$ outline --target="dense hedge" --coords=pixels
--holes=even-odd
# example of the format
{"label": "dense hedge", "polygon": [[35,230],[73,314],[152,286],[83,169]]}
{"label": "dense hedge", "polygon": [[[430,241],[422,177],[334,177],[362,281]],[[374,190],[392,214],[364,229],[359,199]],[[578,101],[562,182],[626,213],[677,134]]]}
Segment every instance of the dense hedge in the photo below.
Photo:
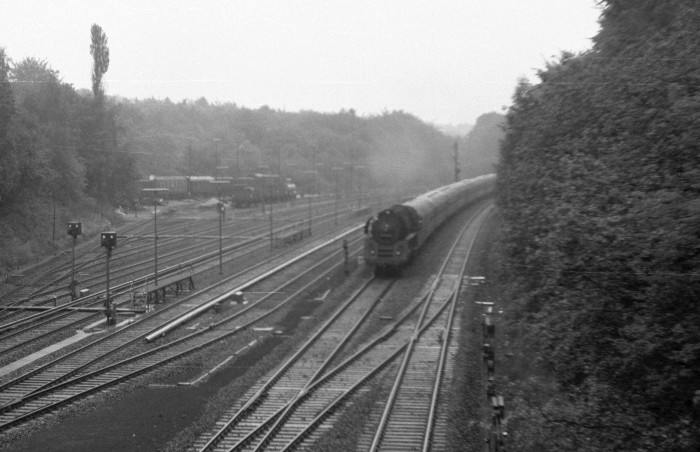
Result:
{"label": "dense hedge", "polygon": [[519,294],[514,318],[529,332],[527,342],[538,350],[540,362],[554,381],[557,391],[537,409],[544,422],[531,424],[536,434],[522,426],[522,449],[631,450],[694,450],[698,442],[700,391],[700,144],[700,45],[697,35],[700,5],[693,0],[636,1],[610,0],[602,2],[601,28],[592,50],[581,55],[565,54],[539,73],[541,83],[520,82],[507,117],[507,134],[500,154],[498,204],[505,220],[504,249],[508,259],[506,271],[515,282],[512,291]]}

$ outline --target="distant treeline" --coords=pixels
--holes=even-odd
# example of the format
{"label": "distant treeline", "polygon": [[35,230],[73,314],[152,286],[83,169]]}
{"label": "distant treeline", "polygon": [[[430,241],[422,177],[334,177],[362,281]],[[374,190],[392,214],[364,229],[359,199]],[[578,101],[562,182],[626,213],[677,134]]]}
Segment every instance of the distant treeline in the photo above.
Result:
{"label": "distant treeline", "polygon": [[700,123],[700,3],[694,0],[602,0],[601,29],[591,50],[581,55],[564,54],[539,72],[540,83],[520,82],[507,117],[507,130],[498,169],[499,179],[498,205],[504,221],[505,276],[513,282],[510,291],[515,302],[509,313],[513,331],[521,331],[519,347],[531,351],[542,373],[511,388],[510,441],[518,451],[602,450],[699,451],[700,413]]}
{"label": "distant treeline", "polygon": [[448,182],[452,172],[452,140],[433,127],[408,114],[398,111],[367,117],[357,116],[353,110],[343,110],[338,113],[319,113],[310,111],[291,113],[264,107],[254,110],[230,104],[213,104],[202,98],[196,101],[175,103],[168,100],[123,100],[119,106],[129,134],[124,140],[140,152],[136,157],[141,175],[159,174],[175,175],[227,173],[231,175],[243,175],[264,171],[294,178],[305,172],[316,170],[323,184],[333,184],[333,168],[354,167],[365,174],[365,181],[374,184],[406,184],[432,185]]}
{"label": "distant treeline", "polygon": [[[352,109],[330,114],[309,111],[292,113],[264,107],[254,110],[231,104],[210,103],[205,99],[175,103],[168,100],[129,100],[105,93],[100,79],[110,65],[106,35],[99,26],[93,25],[93,90],[77,90],[61,80],[59,72],[51,68],[48,62],[34,58],[12,62],[0,46],[0,271],[34,260],[66,237],[64,227],[67,220],[82,219],[84,232],[94,232],[107,227],[113,208],[118,205],[130,208],[139,195],[136,180],[151,175],[245,175],[255,172],[281,173],[285,177],[302,180],[316,170],[319,190],[333,190],[337,168],[353,172],[356,184],[360,181],[368,187],[429,187],[450,183],[454,179],[453,138],[445,135],[432,126],[403,111],[386,112],[375,116],[359,117]],[[502,132],[487,122],[471,132],[483,135],[494,134],[491,145],[482,150],[462,144],[460,165],[468,176],[491,171],[497,158],[496,148]]]}

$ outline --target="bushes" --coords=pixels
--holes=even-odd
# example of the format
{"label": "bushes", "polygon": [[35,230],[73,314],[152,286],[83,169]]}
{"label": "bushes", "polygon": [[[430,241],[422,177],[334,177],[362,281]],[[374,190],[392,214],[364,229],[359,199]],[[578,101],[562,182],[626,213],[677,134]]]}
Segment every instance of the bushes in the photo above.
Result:
{"label": "bushes", "polygon": [[94,205],[87,201],[78,201],[70,206],[56,205],[55,234],[54,242],[54,230],[53,204],[30,199],[23,200],[4,205],[0,212],[0,274],[21,272],[22,268],[35,264],[47,257],[55,255],[59,250],[65,250],[70,248],[71,238],[67,234],[66,225],[68,221],[78,220],[82,222],[83,235],[77,240],[79,244],[94,237],[109,226],[111,220],[107,217],[103,220]]}
{"label": "bushes", "polygon": [[[664,2],[664,20],[649,14],[649,2],[629,3],[608,1],[594,51],[578,56],[565,54],[540,73],[541,84],[520,83],[507,119],[508,128],[499,169],[499,204],[505,220],[504,248],[508,259],[507,270],[516,282],[512,292],[524,294],[518,299],[517,318],[533,329],[545,371],[553,377],[559,391],[545,407],[554,402],[561,416],[544,416],[544,421],[557,424],[561,435],[575,434],[595,450],[594,432],[605,432],[607,447],[654,449],[688,448],[693,440],[692,399],[700,374],[700,309],[697,303],[700,262],[700,217],[696,199],[700,199],[700,156],[697,152],[700,103],[700,64],[696,57],[700,43],[687,38],[695,18],[700,19],[700,7],[690,1]],[[625,23],[632,17],[649,22],[642,28]]]}

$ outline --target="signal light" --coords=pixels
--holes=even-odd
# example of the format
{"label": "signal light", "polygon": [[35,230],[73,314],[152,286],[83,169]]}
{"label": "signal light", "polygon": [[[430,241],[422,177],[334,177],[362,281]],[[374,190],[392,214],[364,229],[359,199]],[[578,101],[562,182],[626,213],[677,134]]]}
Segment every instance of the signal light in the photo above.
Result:
{"label": "signal light", "polygon": [[82,233],[81,227],[81,223],[79,222],[68,222],[67,225],[67,233],[75,238]]}
{"label": "signal light", "polygon": [[101,235],[101,246],[108,248],[112,248],[117,246],[117,233],[112,231],[110,232],[102,232]]}

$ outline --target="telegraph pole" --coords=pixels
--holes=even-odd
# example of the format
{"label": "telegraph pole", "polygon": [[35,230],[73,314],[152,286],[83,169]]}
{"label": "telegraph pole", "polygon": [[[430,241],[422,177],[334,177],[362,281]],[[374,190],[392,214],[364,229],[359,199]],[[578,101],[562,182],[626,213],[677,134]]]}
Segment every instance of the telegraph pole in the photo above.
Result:
{"label": "telegraph pole", "polygon": [[218,142],[221,140],[218,138],[213,138],[214,145],[215,149],[215,179],[218,179],[218,171],[219,159],[218,146]]}
{"label": "telegraph pole", "polygon": [[167,188],[146,188],[141,190],[145,192],[150,192],[153,194],[154,216],[154,283],[156,287],[158,283],[158,275],[157,271],[158,267],[157,252],[157,242],[158,238],[157,233],[157,201],[156,194],[160,192],[164,192],[168,190]]}
{"label": "telegraph pole", "polygon": [[453,146],[454,150],[453,158],[454,160],[454,174],[455,182],[458,182],[460,179],[459,174],[460,176],[460,172],[458,156],[458,142],[456,139]]}
{"label": "telegraph pole", "polygon": [[270,242],[270,246],[271,250],[274,249],[274,243],[273,216],[273,206],[274,202],[272,199],[273,195],[272,190],[272,185],[269,185],[269,191],[270,195],[269,197],[270,201],[269,210],[269,226]]}
{"label": "telegraph pole", "polygon": [[191,143],[192,142],[188,143],[189,165],[188,179],[187,184],[187,192],[188,200],[192,198],[191,194],[191,190],[192,168],[192,148]]}
{"label": "telegraph pole", "polygon": [[339,174],[341,170],[342,172],[342,167],[331,167],[335,174],[335,205],[334,224],[337,225],[338,223],[339,195],[340,197],[339,186]]}

